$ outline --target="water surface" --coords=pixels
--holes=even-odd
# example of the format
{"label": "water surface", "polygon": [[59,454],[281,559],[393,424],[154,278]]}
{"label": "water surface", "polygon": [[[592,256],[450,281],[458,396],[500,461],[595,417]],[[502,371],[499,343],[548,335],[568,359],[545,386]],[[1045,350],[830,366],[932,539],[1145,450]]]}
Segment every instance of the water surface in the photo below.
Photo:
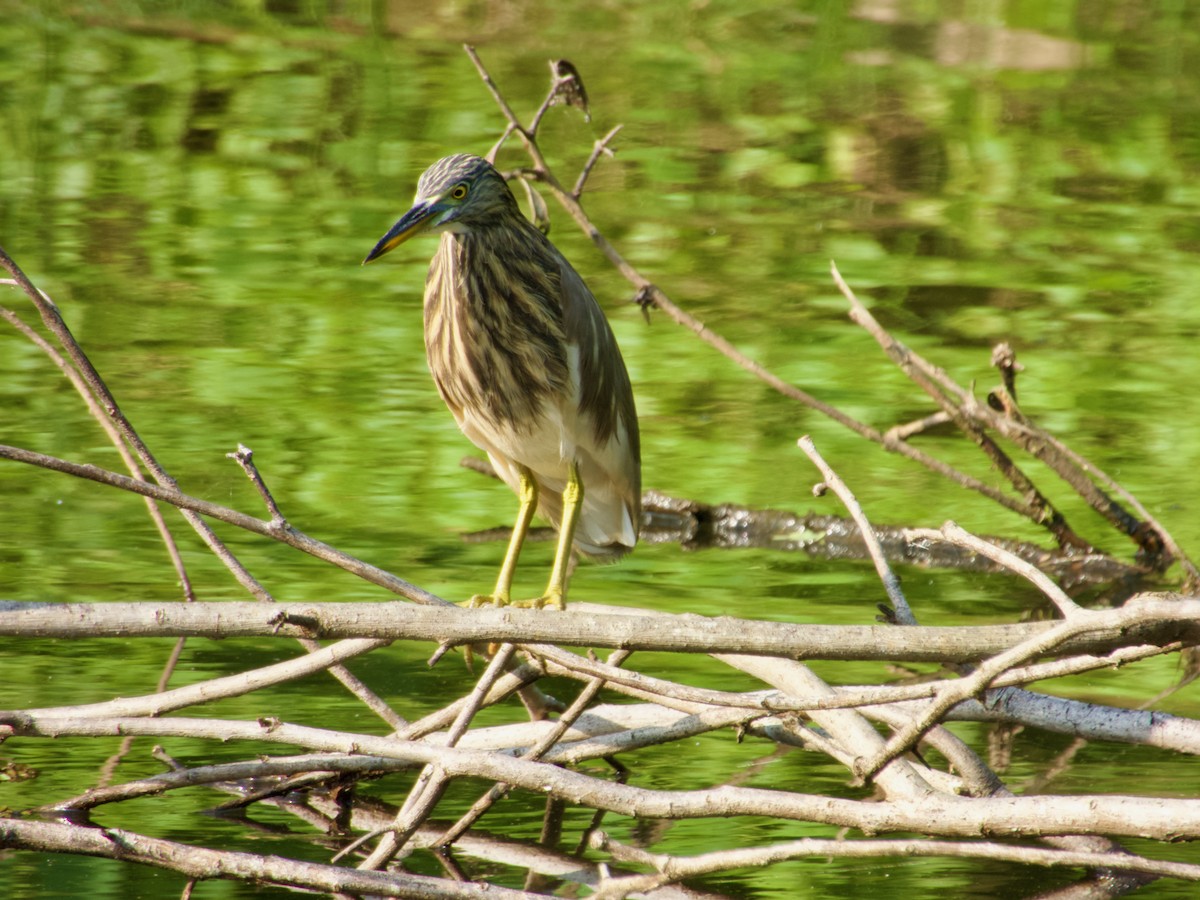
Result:
{"label": "water surface", "polygon": [[[569,57],[586,79],[594,120],[557,108],[546,119],[541,145],[567,182],[599,136],[622,123],[615,156],[597,166],[584,201],[592,218],[624,255],[682,306],[777,374],[881,429],[929,413],[931,406],[852,323],[827,273],[831,259],[894,333],[981,393],[997,380],[987,363],[994,342],[1011,341],[1026,368],[1020,383],[1023,408],[1133,490],[1187,549],[1200,548],[1197,356],[1200,223],[1200,23],[1187,5],[1005,3],[935,12],[925,3],[773,4],[470,5],[433,12],[414,4],[273,3],[205,9],[133,3],[28,6],[0,2],[0,243],[54,299],[140,433],[187,492],[257,513],[257,496],[225,453],[247,443],[294,525],[453,600],[491,585],[501,546],[463,542],[463,534],[507,524],[516,510],[511,493],[457,465],[471,449],[437,398],[424,365],[419,298],[432,241],[416,241],[367,269],[358,262],[407,204],[420,171],[446,152],[486,152],[505,124],[459,44],[473,42],[516,110],[527,115],[544,96],[550,57]],[[645,486],[704,501],[840,513],[832,498],[812,500],[813,472],[794,441],[809,432],[876,521],[932,526],[952,517],[969,529],[1049,542],[1036,528],[897,459],[772,392],[658,314],[646,325],[627,285],[554,206],[552,238],[590,283],[612,321],[635,384],[642,425]],[[139,500],[12,463],[0,465],[0,597],[50,601],[178,600],[177,582]],[[870,567],[761,551],[692,553],[646,545],[618,567],[580,567],[572,588],[580,599],[815,622],[871,622],[882,592]],[[709,885],[741,897],[850,896],[904,882],[895,895],[985,897],[1035,892],[1067,879],[996,864],[884,860],[870,865],[789,865]],[[155,682],[168,642],[8,645],[0,646],[0,706],[52,705],[144,692]],[[119,463],[66,381],[7,326],[0,333],[0,442],[114,467]],[[0,862],[8,896],[156,896],[181,889],[176,878],[91,861],[21,855]],[[1039,600],[1016,580],[911,570],[901,574],[918,616],[928,624],[1017,620]],[[383,599],[379,591],[292,552],[223,529],[222,534],[278,599]],[[40,778],[0,789],[0,804],[21,809],[90,785],[108,750],[62,740],[5,747]],[[211,795],[180,803],[143,801],[139,826],[161,835],[268,852],[310,853],[300,843],[200,816]],[[1050,790],[1179,790],[1171,768],[1146,751],[1095,746]],[[460,670],[423,668],[424,648],[392,648],[355,668],[414,714],[463,689]],[[317,681],[221,707],[220,714],[274,715],[364,728],[337,695]],[[276,642],[190,643],[177,684],[265,663],[294,651]],[[1170,663],[1073,680],[1060,691],[1129,706],[1173,680]],[[709,737],[695,747],[696,782],[717,782],[770,750]],[[1036,466],[1031,470],[1081,533],[1127,559],[1133,550]],[[177,530],[201,600],[244,597],[192,536]],[[844,775],[796,753],[763,767],[754,784],[840,783]],[[1038,773],[1066,740],[1019,740],[1009,783]],[[981,477],[997,479],[976,451],[946,432],[921,443]],[[712,848],[709,825],[680,823],[661,849],[690,853]],[[520,585],[538,590],[552,550],[545,543],[526,550]],[[640,759],[643,784],[673,783],[672,750]],[[815,832],[743,825],[738,838],[749,844]],[[539,808],[513,801],[514,832],[537,835]],[[121,778],[158,771],[145,746],[122,765]],[[832,680],[879,676],[877,667],[825,667]],[[174,741],[170,752],[194,762],[213,748]],[[728,674],[698,661],[693,681],[720,683]],[[204,885],[207,896],[249,894],[238,886]],[[1197,714],[1186,696],[1162,707]],[[1186,896],[1165,883],[1144,896]],[[2,301],[32,322],[19,295]],[[515,146],[499,164],[526,164]],[[983,748],[983,728],[961,730]],[[103,823],[132,824],[124,810]]]}

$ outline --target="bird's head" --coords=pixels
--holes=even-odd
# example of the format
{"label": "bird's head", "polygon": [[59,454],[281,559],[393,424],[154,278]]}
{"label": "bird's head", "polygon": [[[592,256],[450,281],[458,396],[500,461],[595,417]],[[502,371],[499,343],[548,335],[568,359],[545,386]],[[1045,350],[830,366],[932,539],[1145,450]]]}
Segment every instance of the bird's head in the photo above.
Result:
{"label": "bird's head", "polygon": [[378,258],[416,234],[423,232],[466,231],[500,220],[507,214],[517,213],[516,202],[503,178],[486,159],[467,154],[459,154],[441,159],[426,170],[420,178],[412,206],[379,241],[364,260],[364,264]]}

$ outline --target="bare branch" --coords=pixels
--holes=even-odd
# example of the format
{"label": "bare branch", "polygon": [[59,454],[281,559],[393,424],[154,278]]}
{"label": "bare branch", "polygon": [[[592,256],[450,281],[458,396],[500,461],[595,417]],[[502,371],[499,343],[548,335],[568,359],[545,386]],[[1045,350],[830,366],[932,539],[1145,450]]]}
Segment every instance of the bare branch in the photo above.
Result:
{"label": "bare branch", "polygon": [[362,872],[351,869],[233,851],[219,851],[146,836],[126,830],[0,818],[0,847],[104,857],[167,869],[199,879],[221,878],[305,888],[339,894],[371,895],[432,900],[533,900],[535,895],[494,885],[454,884],[441,879],[405,873]]}
{"label": "bare branch", "polygon": [[[1081,611],[1080,607],[1071,600],[1062,589],[1037,568],[1009,552],[971,534],[953,522],[945,522],[940,530],[941,535],[952,542],[988,557],[1013,572],[1030,581],[1050,599],[1064,616],[1068,617]],[[914,539],[921,540],[932,533],[915,529],[911,534]]]}
{"label": "bare branch", "polygon": [[620,124],[610,130],[606,135],[594,143],[592,151],[581,171],[571,191],[571,195],[577,200],[581,197],[592,170],[602,155],[612,156],[613,152],[610,145],[622,128]]}
{"label": "bare branch", "polygon": [[[427,607],[369,602],[281,603],[268,606],[251,602],[58,604],[10,603],[0,605],[0,635],[56,637],[177,636],[217,637],[278,636],[323,639],[366,637],[384,640],[408,639],[465,644],[511,641],[529,645],[538,654],[553,660],[554,646],[542,655],[542,645],[559,644],[625,649],[773,655],[796,659],[972,661],[991,656],[1057,628],[1055,622],[959,627],[912,626],[909,630],[875,625],[824,625],[661,613],[580,602],[563,612],[548,614],[528,609],[462,609],[452,605]],[[1058,654],[1105,653],[1122,646],[1200,643],[1200,623],[1195,618],[1199,598],[1173,600],[1164,595],[1144,594],[1122,608],[1091,613],[1088,627],[1056,648]],[[633,674],[610,668],[607,672],[618,681]],[[601,666],[572,655],[581,664]]]}
{"label": "bare branch", "polygon": [[183,494],[175,487],[139,481],[95,466],[75,463],[7,445],[0,445],[0,457],[49,469],[115,487],[172,504],[182,510],[196,513],[234,525],[247,531],[277,540],[417,603],[450,606],[449,602],[385,571],[355,558],[290,527],[279,527],[273,522],[260,520],[223,506]]}
{"label": "bare branch", "polygon": [[[541,759],[577,721],[590,705],[605,683],[601,678],[592,678],[552,728],[521,755],[523,759],[536,760]],[[445,847],[451,845],[464,833],[496,802],[507,794],[511,786],[502,782],[495,784],[464,813],[443,835],[441,842]],[[607,663],[612,666],[620,666],[630,655],[628,651],[616,650]]]}
{"label": "bare branch", "polygon": [[798,444],[822,474],[824,481],[834,491],[850,513],[856,523],[892,605],[898,623],[902,625],[916,625],[916,620],[901,589],[899,580],[890,567],[872,527],[856,498],[845,483],[820,455],[810,437],[806,435],[799,439]]}
{"label": "bare branch", "polygon": [[1200,800],[1107,795],[1048,796],[997,798],[987,804],[938,793],[919,793],[897,800],[870,802],[755,788],[725,787],[681,793],[622,785],[544,763],[517,759],[510,756],[358,734],[353,735],[275,721],[243,722],[197,718],[78,719],[4,715],[0,733],[45,738],[131,734],[268,742],[304,747],[318,751],[376,755],[392,759],[440,766],[449,777],[485,778],[544,795],[550,794],[622,815],[656,818],[704,818],[712,816],[759,815],[852,827],[868,832],[915,831],[946,836],[1090,834],[1134,835],[1161,840],[1200,838]]}
{"label": "bare branch", "polygon": [[1025,499],[1025,515],[1035,523],[1045,526],[1062,545],[1090,552],[1091,546],[1073,531],[1062,516],[976,421],[963,411],[970,395],[949,379],[941,369],[928,363],[921,357],[889,334],[870,313],[842,278],[835,264],[831,264],[831,272],[835,282],[851,307],[851,319],[869,332],[893,362],[934,400],[959,428],[986,454],[994,466],[1009,480],[1017,494]]}
{"label": "bare branch", "polygon": [[[1043,866],[1092,867],[1139,872],[1188,880],[1200,880],[1200,865],[1153,860],[1125,853],[1087,853],[977,841],[957,842],[918,840],[837,840],[809,839],[749,849],[716,851],[693,857],[681,857],[650,853],[616,841],[600,832],[592,843],[593,849],[609,852],[615,861],[650,866],[658,870],[661,875],[627,876],[609,883],[624,891],[649,890],[658,885],[735,868],[753,868],[783,861],[810,857],[823,858],[940,857],[1000,860]],[[626,894],[606,894],[603,896],[622,896]]]}
{"label": "bare branch", "polygon": [[952,708],[964,700],[979,695],[998,676],[1013,666],[1042,655],[1058,645],[1064,638],[1085,632],[1091,627],[1092,617],[1105,614],[1081,610],[1070,619],[1057,624],[1052,630],[1022,643],[980,664],[975,670],[958,681],[948,684],[912,723],[892,736],[883,751],[863,767],[863,775],[872,775],[881,765],[912,748],[921,735]]}

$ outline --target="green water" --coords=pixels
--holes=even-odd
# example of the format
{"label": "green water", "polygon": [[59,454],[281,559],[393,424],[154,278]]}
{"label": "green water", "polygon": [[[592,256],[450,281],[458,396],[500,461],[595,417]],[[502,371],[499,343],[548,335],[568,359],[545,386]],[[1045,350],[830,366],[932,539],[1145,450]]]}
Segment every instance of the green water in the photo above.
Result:
{"label": "green water", "polygon": [[[490,586],[502,546],[464,543],[463,534],[509,523],[516,509],[509,491],[457,466],[472,450],[439,402],[424,365],[419,297],[432,241],[415,241],[366,269],[358,262],[404,208],[423,167],[447,152],[488,150],[504,122],[459,45],[473,42],[516,111],[528,115],[545,94],[549,57],[570,57],[588,85],[593,123],[569,109],[551,110],[540,138],[551,163],[571,182],[595,139],[622,123],[616,157],[597,166],[584,201],[590,215],[623,255],[681,305],[781,377],[881,429],[932,410],[855,325],[827,275],[831,259],[888,328],[964,382],[991,387],[990,346],[1008,339],[1027,368],[1019,385],[1024,409],[1130,488],[1187,549],[1200,553],[1200,358],[1193,349],[1200,330],[1200,19],[1186,3],[796,4],[457,4],[435,11],[410,3],[0,3],[0,243],[53,298],[141,435],[186,492],[259,514],[258,498],[225,453],[247,443],[294,525],[452,600]],[[1043,541],[1037,529],[777,396],[659,314],[645,324],[626,284],[554,205],[552,237],[590,284],[611,319],[635,385],[643,435],[645,486],[696,500],[840,513],[833,499],[812,500],[814,473],[794,441],[809,432],[876,521],[935,526],[951,516],[969,529]],[[177,600],[176,578],[138,499],[7,462],[0,465],[0,599],[64,601]],[[883,592],[869,566],[758,551],[693,553],[646,545],[618,567],[580,567],[571,588],[580,599],[835,624],[870,622]],[[885,884],[898,896],[987,897],[1031,893],[1070,878],[991,864],[907,860],[854,865],[792,864],[708,884],[740,897],[856,896]],[[168,642],[0,643],[0,707],[40,706],[142,693],[154,685]],[[0,442],[117,468],[119,462],[69,386],[33,347],[0,326]],[[104,863],[24,855],[0,859],[0,883],[12,897],[177,895],[178,878]],[[909,570],[904,588],[926,624],[1013,621],[1038,602],[1034,591],[1013,580]],[[198,815],[215,799],[198,793],[186,802],[148,801],[97,818],[184,840],[324,858],[303,843]],[[380,591],[288,550],[225,529],[220,532],[278,600],[384,599]],[[89,786],[110,747],[20,740],[0,752],[40,770],[38,780],[0,787],[0,806],[29,807]],[[392,648],[352,667],[413,716],[466,689],[457,664],[424,670],[424,648]],[[1147,792],[1178,793],[1178,771],[1150,752],[1094,746],[1050,790],[1121,790],[1134,776]],[[371,728],[321,679],[220,707],[213,712]],[[226,673],[295,653],[281,642],[190,643],[175,683]],[[1156,692],[1176,675],[1170,663],[1135,667],[1059,686],[1072,695],[1128,706]],[[680,823],[658,849],[698,853],[730,838],[748,845],[818,832],[803,827]],[[715,736],[694,748],[695,783],[719,783],[771,749]],[[201,600],[245,598],[182,523],[175,529]],[[753,783],[839,788],[845,775],[796,754],[762,768]],[[1035,465],[1030,470],[1081,533],[1127,559],[1132,550]],[[1008,779],[1015,786],[1037,773],[1067,740],[1021,738]],[[991,482],[997,478],[966,444],[945,433],[920,444]],[[679,764],[670,751],[644,754],[639,784],[673,785]],[[526,591],[539,589],[552,548],[529,547],[519,577]],[[122,779],[159,771],[145,742],[120,769]],[[513,832],[536,836],[538,807],[516,800]],[[167,749],[191,763],[213,754],[210,746],[175,741]],[[823,665],[832,680],[879,676],[879,668]],[[693,681],[726,685],[728,673],[696,662]],[[204,884],[197,896],[250,896],[249,888]],[[25,300],[5,287],[0,302],[33,322]],[[1161,708],[1197,715],[1194,690]],[[1188,896],[1178,885],[1158,884],[1142,896]],[[1187,848],[1150,848],[1154,855],[1195,860]],[[514,146],[499,164],[525,164]],[[982,749],[984,729],[961,729]]]}

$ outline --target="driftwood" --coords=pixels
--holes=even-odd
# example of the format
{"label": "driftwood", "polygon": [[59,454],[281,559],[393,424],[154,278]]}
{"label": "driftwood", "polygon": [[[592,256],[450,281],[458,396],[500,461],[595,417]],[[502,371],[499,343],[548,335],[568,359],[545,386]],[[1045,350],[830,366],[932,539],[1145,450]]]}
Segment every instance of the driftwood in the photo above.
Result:
{"label": "driftwood", "polygon": [[[570,884],[602,896],[713,897],[679,882],[736,869],[806,859],[927,856],[994,860],[1084,870],[1071,896],[1116,896],[1156,878],[1200,880],[1200,867],[1128,852],[1116,841],[1134,836],[1163,842],[1200,839],[1200,798],[1127,795],[1014,796],[989,764],[942,723],[966,719],[1155,747],[1186,757],[1200,753],[1200,721],[1143,710],[1126,710],[1060,698],[1026,687],[1034,682],[1188,650],[1200,643],[1200,577],[1183,550],[1138,502],[1092,464],[1037,426],[1017,404],[1017,363],[1009,347],[998,347],[993,360],[1002,381],[984,403],[882,329],[834,269],[833,276],[856,321],[934,402],[929,417],[879,432],[773,375],[692,317],[627,262],[592,223],[580,203],[590,172],[610,150],[618,128],[596,143],[571,189],[562,186],[537,147],[537,125],[552,104],[587,104],[578,72],[566,61],[552,63],[552,88],[528,126],[522,125],[472,49],[466,51],[509,123],[492,154],[515,135],[531,164],[509,175],[526,185],[536,219],[549,215],[536,185],[554,197],[633,286],[635,301],[678,322],[783,395],[1046,528],[1055,548],[973,536],[949,522],[940,529],[872,526],[845,483],[806,437],[799,445],[849,512],[849,518],[748,510],[648,494],[646,537],[689,547],[769,546],[873,561],[888,598],[881,625],[825,626],[685,616],[576,604],[563,613],[459,608],[420,587],[310,537],[289,523],[246,447],[230,454],[264,498],[268,518],[258,518],[184,493],[140,438],[54,306],[1,250],[0,261],[41,318],[42,332],[5,307],[0,315],[62,370],[120,451],[129,475],[2,445],[0,457],[140,494],[164,538],[186,601],[197,597],[158,504],[175,506],[256,603],[0,604],[0,636],[207,638],[249,634],[301,642],[297,658],[183,688],[166,689],[171,661],[157,690],[97,703],[0,712],[0,740],[184,736],[211,741],[279,744],[279,754],[190,768],[162,755],[164,774],[98,786],[75,797],[47,798],[38,818],[0,818],[0,847],[107,857],[173,870],[190,881],[222,877],[348,895],[415,897],[531,897]],[[726,783],[690,790],[652,790],[623,784],[621,754],[716,731],[749,736],[771,748],[801,748],[831,757],[877,796],[854,800]],[[204,847],[92,824],[106,805],[206,785],[228,810],[268,803],[295,816],[336,847],[323,865]],[[923,628],[889,566],[894,561],[1018,574],[1040,589],[1054,618],[1032,623]],[[454,646],[472,647],[489,664],[454,703],[412,722],[342,666],[393,641],[423,642],[435,661]],[[278,603],[214,533],[209,521],[224,522],[333,564],[409,603]],[[724,819],[750,815],[848,828],[844,839],[787,841],[680,858],[620,842],[601,830],[605,817]],[[375,731],[337,731],[265,716],[254,720],[171,715],[326,670],[380,720]],[[1038,459],[1136,547],[1132,561],[1102,554],[1057,510],[997,439]],[[706,655],[762,684],[757,691],[721,691],[631,669],[643,650]],[[931,661],[945,666],[935,679],[831,686],[800,661],[809,659]],[[926,429],[951,424],[978,448],[1012,488],[1006,492],[945,464],[912,444]],[[486,812],[512,790],[547,797],[543,840],[536,846],[491,835]],[[529,873],[523,890],[474,882],[465,858],[521,867]],[[459,778],[492,783],[471,807],[448,820],[442,794]],[[505,726],[471,728],[476,713],[516,695],[526,712]],[[411,849],[428,850],[444,865],[445,877],[411,875],[397,859]],[[1112,585],[1108,609],[1081,608],[1069,591],[1098,584]],[[570,704],[557,703],[537,688],[548,673],[580,685]],[[583,834],[564,834],[563,813],[570,806],[593,812]],[[1173,563],[1179,566],[1178,594],[1145,591],[1157,582]],[[597,758],[613,763],[612,778],[575,765]],[[563,647],[611,648],[605,662]],[[390,797],[409,784],[406,800],[393,807],[371,796]],[[878,837],[894,832],[919,833],[924,839]]]}
{"label": "driftwood", "polygon": [[[671,496],[655,490],[647,490],[642,497],[642,525],[639,540],[648,544],[671,543],[689,551],[767,549],[777,552],[798,552],[814,558],[832,560],[870,559],[868,544],[853,517],[775,509],[757,509],[729,503],[714,504]],[[1119,602],[1152,572],[1145,566],[1123,561],[1106,554],[1072,552],[997,536],[982,536],[988,544],[1001,547],[1053,577],[1068,589],[1098,585],[1114,589]],[[872,531],[888,563],[940,569],[954,569],[994,574],[1006,571],[1004,566],[962,545],[940,537],[911,540],[912,528],[872,522]],[[494,529],[465,535],[468,541],[507,541],[508,529]],[[462,466],[495,477],[489,463],[473,456],[462,459]],[[527,541],[554,540],[552,528],[533,528]]]}

